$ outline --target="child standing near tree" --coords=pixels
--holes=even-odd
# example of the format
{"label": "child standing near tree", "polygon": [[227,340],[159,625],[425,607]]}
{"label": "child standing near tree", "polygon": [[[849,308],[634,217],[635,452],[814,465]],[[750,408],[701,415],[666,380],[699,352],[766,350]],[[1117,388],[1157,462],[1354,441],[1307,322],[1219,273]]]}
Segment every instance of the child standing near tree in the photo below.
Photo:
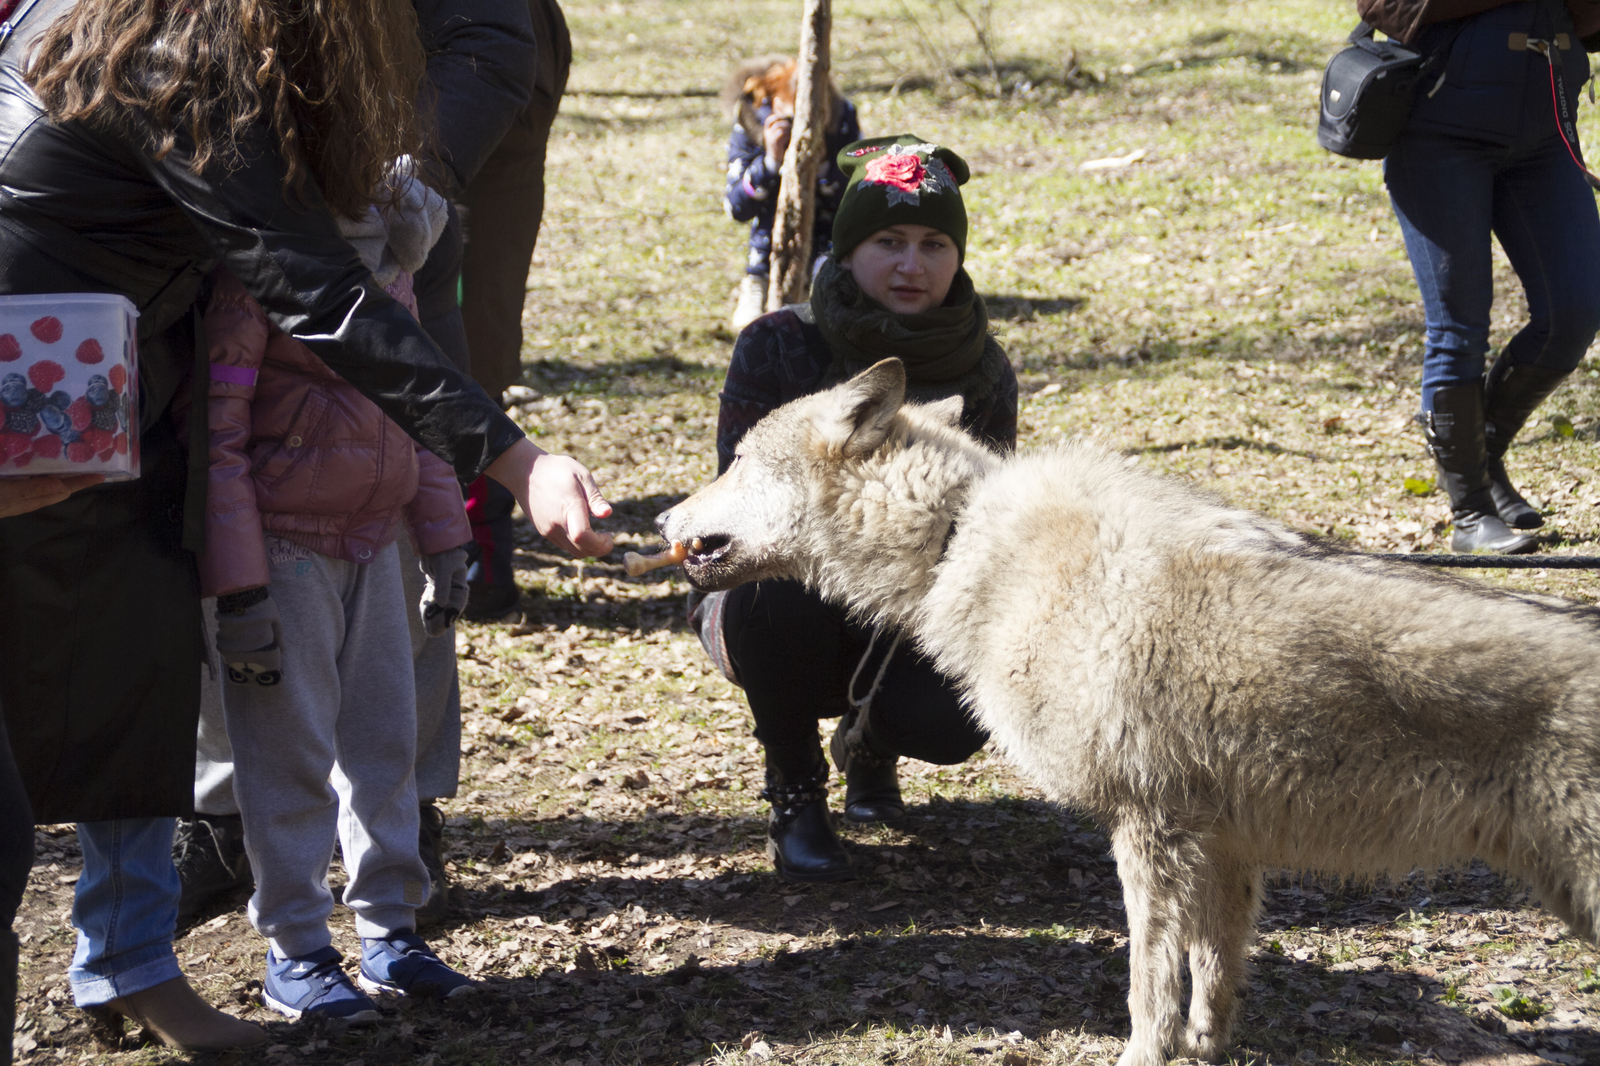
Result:
{"label": "child standing near tree", "polygon": [[[732,220],[750,223],[746,267],[730,326],[738,331],[764,312],[770,274],[769,264],[781,168],[791,136],[795,106],[797,63],[792,57],[768,56],[744,62],[732,72],[721,94],[723,109],[733,124],[728,147],[725,209]],[[825,152],[818,169],[812,255],[818,261],[830,250],[833,216],[845,189],[845,179],[834,158],[841,147],[861,138],[857,110],[830,81],[827,96]]]}
{"label": "child standing near tree", "polygon": [[[472,539],[457,481],[449,466],[409,440],[373,403],[325,367],[308,348],[273,326],[236,277],[219,271],[205,319],[211,360],[209,409],[211,473],[206,552],[199,558],[204,592],[217,597],[217,647],[226,672],[222,704],[234,758],[234,786],[256,888],[248,909],[256,930],[269,939],[263,997],[269,1007],[296,1018],[308,1013],[358,1022],[378,1019],[376,1004],[352,983],[330,938],[328,869],[337,836],[349,881],[342,899],[354,912],[363,950],[357,979],[365,991],[448,998],[473,989],[474,982],[446,966],[415,933],[414,911],[426,900],[429,878],[418,852],[419,817],[413,772],[417,713],[406,611],[419,609],[434,633],[452,623],[466,599],[466,543]],[[397,202],[343,229],[380,285],[415,312],[408,271],[420,265],[445,221],[445,202],[401,169]],[[411,536],[427,582],[420,606],[405,602],[396,539]]]}

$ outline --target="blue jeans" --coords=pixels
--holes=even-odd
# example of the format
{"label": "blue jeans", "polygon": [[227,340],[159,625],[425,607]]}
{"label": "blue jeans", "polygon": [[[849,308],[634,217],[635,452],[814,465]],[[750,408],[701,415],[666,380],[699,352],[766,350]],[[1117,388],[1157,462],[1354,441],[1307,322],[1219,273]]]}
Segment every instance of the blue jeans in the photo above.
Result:
{"label": "blue jeans", "polygon": [[1385,161],[1384,176],[1424,302],[1426,334],[1422,379],[1423,411],[1431,410],[1435,390],[1480,381],[1485,369],[1493,291],[1490,235],[1497,237],[1525,289],[1530,320],[1505,346],[1502,356],[1513,365],[1533,365],[1566,372],[1576,367],[1600,328],[1600,217],[1593,194],[1559,138],[1543,132],[1533,143],[1506,146],[1438,133],[1404,133]]}
{"label": "blue jeans", "polygon": [[77,884],[72,917],[79,934],[69,974],[75,1002],[79,1007],[97,1006],[183,976],[172,948],[181,886],[172,856],[175,818],[128,819],[79,823],[77,829],[84,858],[83,871]]}

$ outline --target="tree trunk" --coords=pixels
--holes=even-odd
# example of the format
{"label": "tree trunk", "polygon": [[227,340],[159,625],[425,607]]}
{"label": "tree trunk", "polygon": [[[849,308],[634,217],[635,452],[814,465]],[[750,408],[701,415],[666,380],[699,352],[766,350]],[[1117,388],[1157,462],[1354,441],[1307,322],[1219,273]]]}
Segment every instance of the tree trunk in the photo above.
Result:
{"label": "tree trunk", "polygon": [[783,161],[770,258],[770,280],[766,306],[768,311],[805,299],[809,290],[817,172],[825,149],[829,114],[828,90],[830,63],[831,0],[805,0],[798,60],[795,117],[789,146]]}

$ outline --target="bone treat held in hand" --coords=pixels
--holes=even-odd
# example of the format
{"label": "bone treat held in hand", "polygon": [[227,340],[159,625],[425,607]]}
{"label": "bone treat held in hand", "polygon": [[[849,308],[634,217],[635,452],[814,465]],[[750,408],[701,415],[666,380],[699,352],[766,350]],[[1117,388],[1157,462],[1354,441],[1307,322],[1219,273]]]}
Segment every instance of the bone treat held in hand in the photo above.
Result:
{"label": "bone treat held in hand", "polygon": [[645,556],[635,552],[626,552],[623,559],[626,572],[630,576],[637,577],[655,569],[683,562],[689,551],[681,541],[674,541],[666,551],[652,556]]}

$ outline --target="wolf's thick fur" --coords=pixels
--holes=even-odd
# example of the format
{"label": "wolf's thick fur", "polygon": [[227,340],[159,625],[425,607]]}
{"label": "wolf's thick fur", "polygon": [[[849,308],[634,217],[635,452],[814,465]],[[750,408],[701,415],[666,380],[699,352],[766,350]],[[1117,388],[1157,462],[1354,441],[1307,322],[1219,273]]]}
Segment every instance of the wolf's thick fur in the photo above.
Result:
{"label": "wolf's thick fur", "polygon": [[[947,403],[903,407],[904,371],[891,359],[836,388],[791,402],[752,428],[726,474],[657,521],[669,539],[705,542],[685,565],[693,583],[711,589],[761,577],[796,576],[831,600],[902,627],[956,680],[1002,749],[1055,797],[1096,814],[1112,836],[1130,928],[1132,1034],[1120,1066],[1154,1066],[1173,1051],[1215,1060],[1224,1055],[1264,868],[1370,875],[1481,860],[1530,884],[1548,908],[1593,942],[1600,903],[1600,631],[1595,612],[1559,601],[1517,596],[1326,548],[1176,480],[1150,475],[1093,446],[1075,443],[1002,460],[950,425],[959,411]],[[1186,1030],[1180,1012],[1184,956],[1194,977]]]}

